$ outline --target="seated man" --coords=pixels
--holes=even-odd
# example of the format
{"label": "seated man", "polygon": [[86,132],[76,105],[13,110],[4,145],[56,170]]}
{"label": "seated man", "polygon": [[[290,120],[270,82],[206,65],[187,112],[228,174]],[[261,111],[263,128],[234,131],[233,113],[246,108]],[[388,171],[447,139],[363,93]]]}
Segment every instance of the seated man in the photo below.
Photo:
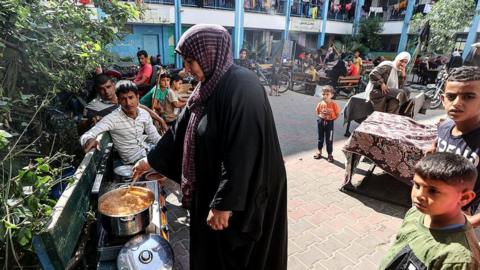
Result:
{"label": "seated man", "polygon": [[254,69],[255,67],[254,63],[249,59],[248,58],[248,53],[246,49],[241,49],[239,54],[240,58],[239,59],[235,59],[234,61],[236,65],[242,66],[248,69]]}
{"label": "seated man", "polygon": [[152,65],[148,63],[148,55],[146,51],[145,50],[141,50],[137,52],[137,56],[140,64],[140,68],[137,74],[133,79],[133,81],[137,86],[138,87],[149,87],[150,85],[150,80],[152,76],[153,68],[152,70]]}
{"label": "seated man", "polygon": [[[82,133],[98,122],[101,118],[109,114],[119,107],[117,97],[115,93],[115,87],[114,83],[111,78],[104,74],[99,74],[101,75],[96,76],[94,82],[94,86],[97,92],[98,96],[94,99],[88,103],[84,110],[83,119],[79,129],[80,133]],[[145,109],[149,113],[153,120],[157,122],[160,126],[162,130],[167,130],[168,127],[163,119],[157,114],[152,110],[146,106],[140,105],[141,108]]]}
{"label": "seated man", "polygon": [[118,152],[124,164],[133,164],[138,160],[146,156],[147,152],[148,144],[156,144],[161,137],[153,124],[152,119],[146,110],[139,108],[139,98],[137,86],[129,81],[119,81],[116,85],[116,94],[120,107],[115,110],[101,119],[96,125],[81,136],[80,142],[86,152],[93,148],[98,146],[98,142],[95,138],[100,134],[106,132],[110,132],[115,148]]}

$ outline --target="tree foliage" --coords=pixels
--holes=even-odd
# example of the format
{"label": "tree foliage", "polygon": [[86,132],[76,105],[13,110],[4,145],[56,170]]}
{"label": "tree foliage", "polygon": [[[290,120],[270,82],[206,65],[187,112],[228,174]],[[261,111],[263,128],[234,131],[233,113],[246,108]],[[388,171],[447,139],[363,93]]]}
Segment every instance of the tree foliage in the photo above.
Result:
{"label": "tree foliage", "polygon": [[[122,37],[125,33],[124,28],[129,19],[137,18],[141,13],[141,7],[116,0],[94,0],[95,8],[79,4],[74,0],[0,0],[0,72],[0,191],[0,263],[4,269],[36,264],[31,243],[32,235],[44,228],[55,203],[49,195],[52,187],[61,180],[62,170],[70,164],[72,151],[62,152],[73,146],[79,147],[70,134],[76,134],[75,122],[67,109],[59,106],[68,96],[82,92],[87,77],[111,56],[105,46]],[[97,7],[103,12],[98,13]]]}
{"label": "tree foliage", "polygon": [[375,17],[369,18],[360,22],[359,32],[356,38],[362,44],[371,51],[375,51],[380,49],[382,45],[381,41],[381,37],[380,35],[383,30],[383,24],[380,18]]}
{"label": "tree foliage", "polygon": [[418,33],[418,32],[426,20],[429,20],[431,29],[430,31],[429,50],[431,52],[446,54],[452,51],[454,47],[456,33],[465,31],[463,30],[469,27],[475,10],[474,0],[440,0],[435,2],[430,13],[423,15],[421,12],[413,16],[412,23],[412,28],[413,33]]}
{"label": "tree foliage", "polygon": [[95,2],[96,6],[102,8],[106,16],[98,16],[97,9],[75,4],[71,1],[52,0],[48,1],[26,0],[0,0],[0,32],[4,34],[0,38],[0,88],[0,96],[18,97],[20,92],[25,92],[37,94],[44,94],[50,91],[78,91],[82,86],[82,79],[98,65],[104,61],[108,54],[103,48],[121,35],[122,29],[126,24],[128,18],[139,15],[135,6],[114,0],[110,1],[100,0]]}
{"label": "tree foliage", "polygon": [[354,36],[346,35],[342,36],[339,40],[334,40],[335,47],[345,53],[349,56],[355,51],[359,51],[365,53],[372,51],[378,51],[381,47],[381,38],[380,34],[383,29],[383,23],[380,18],[368,18],[360,22],[358,34]]}

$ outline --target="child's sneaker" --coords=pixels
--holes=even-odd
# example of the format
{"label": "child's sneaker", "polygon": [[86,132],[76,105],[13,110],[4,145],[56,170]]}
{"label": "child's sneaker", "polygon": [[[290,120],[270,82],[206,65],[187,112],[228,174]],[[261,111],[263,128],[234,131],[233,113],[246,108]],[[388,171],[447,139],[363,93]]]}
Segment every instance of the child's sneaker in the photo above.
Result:
{"label": "child's sneaker", "polygon": [[334,159],[332,155],[330,153],[328,156],[328,162],[334,162]]}

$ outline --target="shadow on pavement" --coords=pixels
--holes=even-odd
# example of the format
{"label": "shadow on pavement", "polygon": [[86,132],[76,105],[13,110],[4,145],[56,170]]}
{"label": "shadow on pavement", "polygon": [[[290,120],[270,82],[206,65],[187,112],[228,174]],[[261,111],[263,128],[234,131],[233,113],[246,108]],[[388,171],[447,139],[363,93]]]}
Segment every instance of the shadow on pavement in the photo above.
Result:
{"label": "shadow on pavement", "polygon": [[[386,173],[382,173],[380,174],[368,174],[363,179],[359,185],[351,186],[346,186],[341,189],[341,191],[361,201],[365,206],[369,207],[378,212],[403,219],[405,212],[412,206],[410,196],[411,187],[397,180],[393,177]],[[385,207],[385,203],[380,205],[378,201],[387,202],[399,206],[394,208],[405,211],[396,211],[390,207]]]}

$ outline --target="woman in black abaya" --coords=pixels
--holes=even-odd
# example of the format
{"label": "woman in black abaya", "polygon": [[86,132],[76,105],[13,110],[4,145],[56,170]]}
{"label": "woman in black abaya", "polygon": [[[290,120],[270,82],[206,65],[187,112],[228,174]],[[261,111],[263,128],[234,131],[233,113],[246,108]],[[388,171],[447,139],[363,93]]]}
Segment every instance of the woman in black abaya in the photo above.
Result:
{"label": "woman in black abaya", "polygon": [[287,220],[286,175],[273,117],[265,91],[254,73],[233,64],[230,35],[223,27],[216,25],[195,25],[183,34],[175,51],[184,57],[185,69],[200,81],[180,116],[174,133],[168,132],[146,158],[138,162],[134,168],[134,178],[151,167],[170,178],[181,183],[183,205],[190,209],[190,269],[248,269],[257,270],[268,269],[287,270]]}

